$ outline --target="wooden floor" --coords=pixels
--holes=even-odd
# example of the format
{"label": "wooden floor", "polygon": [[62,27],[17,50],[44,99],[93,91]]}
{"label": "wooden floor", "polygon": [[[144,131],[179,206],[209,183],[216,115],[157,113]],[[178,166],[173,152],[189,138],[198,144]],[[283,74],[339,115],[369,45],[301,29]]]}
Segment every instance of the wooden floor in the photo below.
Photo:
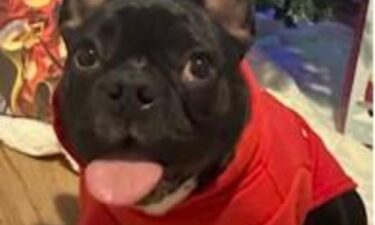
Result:
{"label": "wooden floor", "polygon": [[76,175],[68,169],[61,157],[55,157],[43,159],[35,159],[10,150],[0,143],[0,225],[76,225],[78,208],[77,205],[77,192],[78,188]]}

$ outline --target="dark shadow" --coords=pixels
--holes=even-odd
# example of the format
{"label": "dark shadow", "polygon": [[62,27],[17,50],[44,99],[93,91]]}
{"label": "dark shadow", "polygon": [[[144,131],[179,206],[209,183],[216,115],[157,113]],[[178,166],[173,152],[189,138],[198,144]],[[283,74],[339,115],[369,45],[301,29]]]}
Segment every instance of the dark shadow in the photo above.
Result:
{"label": "dark shadow", "polygon": [[[1,95],[4,101],[5,99],[7,106],[10,102],[11,96],[17,77],[17,69],[13,62],[1,51],[0,52],[0,97]],[[0,109],[0,114],[5,112],[1,112],[7,107],[4,107],[4,109]],[[0,100],[1,102],[1,97]]]}
{"label": "dark shadow", "polygon": [[78,223],[78,213],[79,211],[77,198],[72,195],[65,194],[61,194],[55,198],[55,205],[59,216],[63,222],[62,224],[50,224],[46,222],[42,221],[34,225],[77,225]]}

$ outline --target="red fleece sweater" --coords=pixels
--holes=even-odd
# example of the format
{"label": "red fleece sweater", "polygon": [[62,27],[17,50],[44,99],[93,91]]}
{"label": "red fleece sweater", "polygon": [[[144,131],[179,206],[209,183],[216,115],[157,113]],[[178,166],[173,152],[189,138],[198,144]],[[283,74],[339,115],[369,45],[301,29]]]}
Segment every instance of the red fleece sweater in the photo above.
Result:
{"label": "red fleece sweater", "polygon": [[[251,92],[251,99],[252,117],[245,128],[236,148],[236,155],[226,170],[211,184],[202,191],[190,197],[181,204],[163,216],[154,217],[126,208],[116,208],[100,204],[89,195],[82,180],[81,185],[81,212],[80,225],[302,225],[308,212],[335,197],[354,188],[355,184],[343,171],[321,141],[300,116],[277,101],[256,83],[254,76],[247,62],[243,61],[240,68]],[[60,140],[68,150],[72,151],[71,146],[64,137],[63,130],[57,116],[55,127]]]}

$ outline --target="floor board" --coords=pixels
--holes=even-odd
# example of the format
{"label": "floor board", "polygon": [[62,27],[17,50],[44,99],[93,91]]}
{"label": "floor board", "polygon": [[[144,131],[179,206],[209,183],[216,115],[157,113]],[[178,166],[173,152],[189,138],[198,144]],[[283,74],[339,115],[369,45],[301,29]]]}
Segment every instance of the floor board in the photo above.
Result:
{"label": "floor board", "polygon": [[0,225],[74,225],[77,217],[78,210],[76,198],[78,188],[76,175],[67,168],[59,157],[55,157],[43,159],[35,159],[10,150],[0,143]]}

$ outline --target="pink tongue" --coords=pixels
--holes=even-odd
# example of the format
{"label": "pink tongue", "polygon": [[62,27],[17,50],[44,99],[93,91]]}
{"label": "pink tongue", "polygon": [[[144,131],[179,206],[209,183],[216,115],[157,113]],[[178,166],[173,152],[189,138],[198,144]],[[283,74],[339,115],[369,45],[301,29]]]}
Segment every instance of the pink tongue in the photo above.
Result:
{"label": "pink tongue", "polygon": [[109,160],[96,160],[88,165],[85,172],[85,178],[88,189],[92,196],[102,203],[110,205],[127,206],[134,204],[143,198],[153,190],[161,178],[164,169],[158,164],[149,162],[136,162]]}

